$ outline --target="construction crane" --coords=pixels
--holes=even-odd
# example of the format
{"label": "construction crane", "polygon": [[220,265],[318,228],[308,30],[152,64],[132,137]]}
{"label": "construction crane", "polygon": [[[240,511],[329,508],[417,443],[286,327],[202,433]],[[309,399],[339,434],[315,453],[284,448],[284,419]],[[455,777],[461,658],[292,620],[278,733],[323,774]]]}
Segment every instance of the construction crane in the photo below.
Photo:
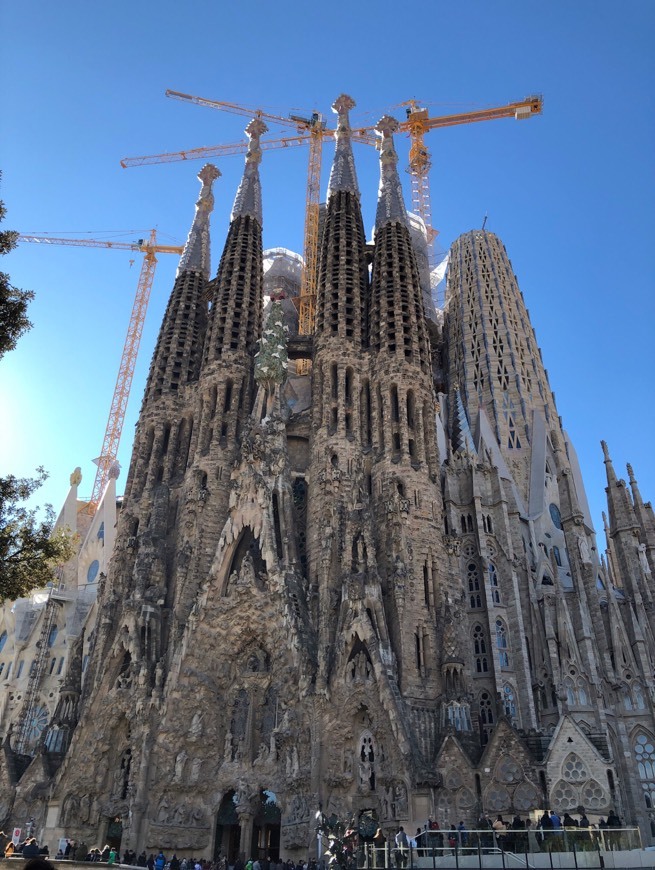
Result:
{"label": "construction crane", "polygon": [[[318,275],[318,247],[321,173],[323,140],[333,135],[320,112],[312,112],[309,116],[291,114],[287,117],[272,114],[259,109],[228,102],[212,100],[167,89],[166,97],[249,117],[256,117],[298,131],[301,135],[274,140],[264,140],[261,144],[262,149],[284,148],[307,143],[309,147],[303,251],[304,264],[299,301],[299,331],[301,335],[312,334],[314,327]],[[127,167],[241,153],[247,149],[247,144],[221,145],[163,154],[123,159],[120,165]],[[377,140],[371,127],[352,130],[353,140],[376,146]],[[298,364],[299,374],[309,370],[309,360],[301,360]]]}
{"label": "construction crane", "polygon": [[542,113],[543,103],[541,96],[530,96],[524,100],[503,106],[430,118],[427,109],[420,107],[415,99],[399,104],[406,107],[407,120],[400,124],[400,129],[408,132],[410,137],[409,165],[408,169],[411,179],[413,211],[421,217],[426,228],[430,253],[432,249],[432,243],[437,234],[433,227],[429,183],[429,171],[431,167],[431,156],[425,143],[425,134],[434,129],[504,118],[526,119]]}
{"label": "construction crane", "polygon": [[91,514],[95,513],[103,491],[109,479],[110,471],[116,460],[137,357],[157,261],[157,254],[182,254],[183,246],[157,245],[156,230],[152,229],[148,240],[141,239],[135,243],[86,239],[71,239],[29,235],[19,235],[18,241],[44,244],[107,248],[118,250],[142,252],[144,256],[124,346],[100,455],[96,461],[97,470],[91,498],[84,510]]}
{"label": "construction crane", "polygon": [[[262,142],[262,148],[279,148],[308,142],[310,147],[307,185],[303,255],[305,260],[299,304],[299,332],[304,335],[311,334],[314,328],[318,272],[318,236],[322,143],[325,138],[333,136],[333,130],[327,128],[322,116],[316,112],[307,117],[292,114],[286,118],[237,104],[166,90],[166,97],[251,117],[255,116],[288,127],[294,127],[300,132],[299,136]],[[527,118],[541,113],[543,105],[541,97],[533,96],[504,106],[429,118],[428,110],[420,107],[415,99],[400,105],[406,106],[407,120],[400,124],[400,129],[409,132],[410,140],[409,170],[412,184],[412,208],[423,220],[427,234],[429,259],[432,266],[433,241],[437,234],[433,227],[429,186],[430,154],[424,142],[425,133],[434,129],[502,118]],[[120,162],[124,167],[241,153],[248,147],[243,143],[239,145],[212,146],[190,150],[133,158],[125,158]],[[373,125],[352,129],[352,137],[354,141],[370,145],[378,145]],[[308,371],[309,363],[300,361],[299,372]]]}

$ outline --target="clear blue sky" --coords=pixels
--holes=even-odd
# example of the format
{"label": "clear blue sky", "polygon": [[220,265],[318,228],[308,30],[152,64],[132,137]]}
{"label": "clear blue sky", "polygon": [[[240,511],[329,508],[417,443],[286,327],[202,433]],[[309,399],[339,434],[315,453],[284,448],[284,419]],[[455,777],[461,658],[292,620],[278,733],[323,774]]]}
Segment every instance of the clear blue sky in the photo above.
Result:
{"label": "clear blue sky", "polygon": [[[120,169],[120,157],[239,141],[247,119],[165,99],[166,88],[288,113],[290,109],[327,112],[335,96],[345,90],[357,100],[352,122],[372,123],[405,99],[417,97],[437,114],[511,102],[536,92],[544,95],[545,114],[527,122],[499,121],[431,133],[433,213],[441,248],[483,221],[504,240],[530,311],[563,420],[579,453],[598,532],[605,482],[599,439],[607,439],[619,474],[632,461],[645,498],[655,498],[653,459],[655,305],[654,301],[655,3],[650,0],[552,0],[546,4],[521,0],[460,0],[407,3],[357,0],[252,2],[40,2],[2,3],[0,166],[5,170],[1,195],[10,211],[5,226],[23,232],[88,233],[101,239],[107,231],[125,231],[129,241],[157,226],[162,241],[186,239],[198,188],[199,163]],[[0,264],[18,286],[38,292],[30,312],[35,327],[0,364],[0,473],[28,474],[41,463],[52,473],[41,497],[59,508],[75,465],[83,467],[82,494],[90,494],[95,468],[90,461],[99,453],[142,256],[99,250],[24,245]],[[262,167],[265,245],[301,250],[307,152],[265,152]],[[160,257],[120,453],[124,487],[133,432],[151,354],[176,267],[175,257]],[[243,159],[232,157],[217,161],[224,176],[215,184],[212,272],[216,271]],[[376,153],[360,146],[356,153],[366,228],[374,219],[378,172]],[[323,184],[325,190],[332,148],[326,148]],[[397,147],[406,160],[406,140]]]}

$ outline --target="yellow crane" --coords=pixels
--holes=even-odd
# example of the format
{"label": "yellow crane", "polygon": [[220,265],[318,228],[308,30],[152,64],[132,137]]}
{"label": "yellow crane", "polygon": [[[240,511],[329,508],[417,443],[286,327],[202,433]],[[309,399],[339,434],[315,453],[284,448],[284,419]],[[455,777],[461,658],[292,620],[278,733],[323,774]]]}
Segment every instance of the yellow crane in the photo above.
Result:
{"label": "yellow crane", "polygon": [[119,445],[136,362],[157,261],[157,254],[182,254],[183,246],[157,245],[156,230],[152,229],[148,240],[142,239],[134,243],[85,239],[72,239],[30,235],[19,235],[18,241],[42,244],[82,246],[141,252],[144,256],[124,346],[100,455],[96,461],[97,471],[90,501],[85,509],[89,513],[95,513],[102,493],[109,479],[111,469],[117,458]]}
{"label": "yellow crane", "polygon": [[[304,335],[313,333],[318,275],[318,237],[322,143],[325,138],[333,136],[334,130],[328,129],[321,113],[314,112],[308,117],[291,114],[286,118],[230,102],[212,100],[167,89],[166,96],[179,100],[251,117],[258,117],[288,127],[294,127],[301,135],[262,142],[262,148],[279,148],[309,143],[310,148],[307,184],[303,255],[305,260],[299,304],[299,333]],[[409,170],[412,182],[412,208],[422,219],[426,227],[429,255],[432,260],[432,243],[437,233],[433,228],[429,184],[430,154],[425,144],[425,134],[434,129],[502,118],[528,118],[541,113],[543,105],[541,97],[533,96],[503,106],[433,117],[413,99],[404,103],[407,119],[400,124],[400,129],[409,133],[410,141]],[[236,145],[212,146],[148,156],[122,159],[121,163],[124,167],[241,153],[248,147],[244,142]],[[378,146],[374,126],[365,126],[352,129],[353,141]],[[308,363],[298,369],[307,372]]]}
{"label": "yellow crane", "polygon": [[526,119],[542,113],[543,103],[541,96],[531,96],[523,100],[496,107],[429,118],[428,110],[420,107],[417,101],[413,99],[399,105],[406,106],[407,119],[400,124],[400,129],[408,132],[410,137],[409,165],[408,170],[411,176],[413,210],[423,219],[428,235],[429,247],[438,233],[433,229],[429,183],[429,171],[431,167],[431,156],[425,143],[425,134],[434,129],[504,118]]}
{"label": "yellow crane", "polygon": [[[255,117],[297,130],[301,135],[273,140],[264,140],[261,144],[262,149],[284,148],[309,143],[309,155],[307,179],[303,250],[304,264],[299,302],[299,334],[307,335],[313,333],[318,275],[318,249],[320,190],[323,139],[333,136],[333,131],[328,128],[321,113],[313,112],[308,116],[291,114],[287,117],[272,114],[263,110],[224,101],[212,100],[167,89],[166,97],[249,117]],[[246,142],[139,157],[123,158],[120,163],[124,168],[143,165],[243,153],[247,147]],[[372,127],[353,130],[353,140],[376,146],[376,138]],[[308,361],[300,361],[298,367],[300,372],[309,370]]]}

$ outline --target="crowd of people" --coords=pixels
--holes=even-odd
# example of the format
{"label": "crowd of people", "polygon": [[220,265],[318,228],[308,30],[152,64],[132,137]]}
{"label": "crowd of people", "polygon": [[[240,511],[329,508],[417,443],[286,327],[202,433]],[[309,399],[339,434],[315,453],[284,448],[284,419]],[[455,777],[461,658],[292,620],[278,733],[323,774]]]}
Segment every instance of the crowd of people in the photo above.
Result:
{"label": "crowd of people", "polygon": [[[546,810],[534,823],[530,818],[523,819],[518,815],[508,822],[499,814],[494,822],[486,813],[480,816],[474,829],[468,829],[464,822],[442,826],[430,818],[411,838],[401,825],[394,836],[387,839],[379,828],[370,847],[373,859],[370,865],[374,867],[386,866],[386,851],[392,852],[395,866],[401,870],[408,866],[412,853],[418,857],[480,850],[489,851],[498,849],[508,852],[520,853],[546,851],[585,851],[600,847],[608,849],[620,848],[622,821],[613,810],[595,826],[582,812],[576,820],[567,812],[560,817],[555,811]],[[56,854],[55,859],[118,864],[155,870],[319,870],[314,859],[309,862],[266,858],[228,860],[224,855],[213,861],[202,858],[179,858],[174,854],[168,858],[163,851],[147,854],[145,850],[139,854],[127,849],[121,859],[118,849],[110,845],[89,848],[86,843],[67,839]],[[0,856],[10,857],[15,856],[37,862],[30,870],[55,870],[47,860],[49,853],[48,845],[40,846],[33,836],[17,844],[0,830]]]}

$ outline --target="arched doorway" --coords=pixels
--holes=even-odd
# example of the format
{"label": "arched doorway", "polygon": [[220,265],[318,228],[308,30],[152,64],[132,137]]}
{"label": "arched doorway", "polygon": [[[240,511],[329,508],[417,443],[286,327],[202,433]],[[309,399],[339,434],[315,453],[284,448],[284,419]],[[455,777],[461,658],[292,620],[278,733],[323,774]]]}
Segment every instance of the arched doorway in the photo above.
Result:
{"label": "arched doorway", "polygon": [[108,846],[115,848],[119,853],[122,839],[122,820],[120,816],[116,816],[109,819],[105,841]]}
{"label": "arched doorway", "polygon": [[226,857],[229,864],[233,864],[239,855],[241,832],[239,821],[236,809],[235,791],[229,791],[223,796],[216,818],[216,827],[214,843],[214,861],[222,855]]}
{"label": "arched doorway", "polygon": [[269,858],[277,861],[279,858],[280,838],[281,814],[276,795],[271,790],[262,790],[260,794],[260,801],[254,817],[253,824],[252,857]]}

